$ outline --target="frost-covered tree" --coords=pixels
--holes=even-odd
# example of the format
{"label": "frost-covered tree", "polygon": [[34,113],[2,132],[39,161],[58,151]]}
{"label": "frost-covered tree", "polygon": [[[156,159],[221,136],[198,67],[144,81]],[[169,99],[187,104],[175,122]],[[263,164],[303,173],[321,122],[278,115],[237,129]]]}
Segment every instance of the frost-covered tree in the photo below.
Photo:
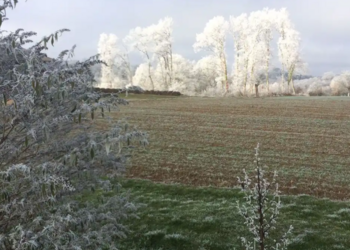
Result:
{"label": "frost-covered tree", "polygon": [[349,96],[350,96],[350,71],[346,71],[339,75],[340,76],[335,76],[332,80],[330,86],[334,95],[341,95],[345,93]]}
{"label": "frost-covered tree", "polygon": [[98,47],[98,51],[102,60],[106,62],[107,66],[102,64],[101,70],[100,87],[105,88],[123,88],[127,85],[133,85],[132,79],[133,75],[129,57],[130,48],[124,44],[120,42],[117,36],[113,34],[108,35],[103,33],[100,36]]}
{"label": "frost-covered tree", "polygon": [[117,76],[114,71],[116,64],[115,66],[115,62],[117,55],[118,52],[117,47],[117,43],[118,39],[116,35],[112,34],[108,34],[102,33],[99,40],[98,47],[98,53],[100,54],[101,60],[103,60],[108,65],[102,65],[101,72],[100,87],[103,88],[116,88],[116,84],[118,81]]}
{"label": "frost-covered tree", "polygon": [[293,27],[286,10],[282,9],[278,11],[266,8],[260,11],[255,11],[249,14],[245,14],[235,17],[230,17],[230,31],[234,40],[234,54],[233,81],[236,86],[242,84],[245,94],[247,85],[250,84],[251,93],[257,82],[256,76],[261,74],[261,70],[264,70],[265,77],[264,77],[268,94],[270,91],[270,78],[269,74],[271,66],[272,55],[272,43],[275,32],[281,36],[278,41],[279,57],[282,67],[282,86],[283,86],[285,71],[287,72],[287,79],[288,85],[291,85],[294,93],[293,77],[296,72],[302,72],[305,68],[300,56],[300,42],[299,33]]}
{"label": "frost-covered tree", "polygon": [[272,55],[271,50],[271,42],[273,38],[273,31],[274,27],[273,23],[276,15],[276,11],[268,9],[269,8],[265,8],[261,11],[252,12],[250,16],[250,21],[251,29],[253,29],[253,38],[257,44],[259,45],[255,48],[260,49],[259,53],[254,53],[259,55],[260,61],[264,61],[263,65],[265,65],[265,77],[268,94],[269,92],[269,75],[270,63]]}
{"label": "frost-covered tree", "polygon": [[[136,29],[131,30],[124,40],[125,43],[135,50],[139,51],[143,57],[148,66],[148,75],[149,81],[142,80],[142,82],[151,82],[151,90],[157,89],[168,90],[172,84],[174,76],[173,71],[172,33],[173,19],[167,16],[166,18],[162,19],[157,23],[144,28],[137,27]],[[153,67],[157,72],[157,79],[152,75]],[[144,65],[140,69],[143,73]],[[140,76],[145,74],[142,73]],[[141,71],[137,72],[141,73]]]}
{"label": "frost-covered tree", "polygon": [[154,30],[154,26],[150,26],[145,28],[138,27],[130,31],[128,35],[123,39],[124,43],[140,53],[145,61],[148,67],[148,77],[151,84],[151,90],[154,90],[155,87],[152,72],[152,63],[153,63],[155,59],[155,55],[154,53],[155,49],[155,45],[153,39]]}
{"label": "frost-covered tree", "polygon": [[291,225],[287,232],[278,240],[269,238],[270,232],[276,229],[277,220],[281,209],[280,193],[277,181],[277,173],[275,170],[271,183],[265,176],[265,170],[263,166],[261,166],[259,155],[259,143],[256,148],[255,159],[255,163],[256,165],[253,178],[249,177],[249,176],[245,169],[243,170],[244,174],[244,178],[242,181],[238,176],[238,180],[245,194],[245,200],[244,204],[240,204],[237,201],[239,212],[244,219],[244,223],[248,228],[248,229],[251,234],[251,239],[245,237],[241,237],[242,244],[246,250],[254,250],[256,249],[265,250],[269,249],[274,250],[286,250],[290,242],[289,238],[293,228]]}
{"label": "frost-covered tree", "polygon": [[173,65],[173,79],[171,84],[168,89],[170,91],[178,91],[185,94],[194,95],[195,89],[196,86],[193,84],[192,77],[193,67],[194,63],[188,60],[182,56],[178,54],[174,54],[172,55]]}
{"label": "frost-covered tree", "polygon": [[336,75],[332,72],[325,72],[322,76],[322,80],[328,82],[328,81],[330,82],[335,76]]}
{"label": "frost-covered tree", "polygon": [[159,67],[161,74],[162,81],[161,81],[164,86],[166,90],[172,85],[174,78],[174,69],[172,46],[173,41],[172,34],[173,21],[171,17],[166,17],[166,18],[159,20],[158,24],[152,26],[153,28],[153,32],[152,36],[155,44],[155,53],[157,57],[158,63],[157,67]]}
{"label": "frost-covered tree", "polygon": [[273,38],[272,34],[274,28],[273,23],[275,12],[274,10],[270,10],[266,8],[261,11],[256,11],[249,14],[249,17],[246,13],[236,17],[230,16],[230,33],[232,34],[234,41],[234,57],[235,59],[233,71],[234,80],[234,84],[242,84],[244,89],[244,94],[246,94],[246,88],[248,83],[250,83],[251,92],[256,84],[256,71],[258,70],[260,75],[261,69],[264,69],[267,88],[269,93],[269,72],[271,57],[271,42]]}
{"label": "frost-covered tree", "polygon": [[217,16],[209,20],[204,29],[202,33],[196,35],[196,41],[193,46],[195,52],[198,52],[202,50],[210,51],[213,55],[220,59],[220,81],[222,85],[222,89],[227,93],[229,89],[228,77],[227,72],[227,57],[225,49],[227,32],[228,32],[228,22],[221,16]]}
{"label": "frost-covered tree", "polygon": [[234,55],[233,78],[233,84],[239,87],[242,85],[243,87],[243,92],[245,96],[247,92],[247,85],[249,78],[249,62],[251,59],[251,55],[254,50],[255,41],[252,38],[251,30],[249,26],[248,15],[244,13],[244,14],[236,17],[232,16],[230,18],[230,32],[233,38],[234,42]]}
{"label": "frost-covered tree", "polygon": [[[149,68],[149,64],[147,63],[141,63],[136,69],[135,73],[133,77],[133,82],[138,86],[139,86],[144,89],[149,90],[154,90],[154,82],[150,80],[153,79],[154,75],[154,72],[153,67]],[[153,76],[150,79],[149,75]]]}
{"label": "frost-covered tree", "polygon": [[295,89],[293,81],[293,77],[295,73],[299,71],[300,73],[305,71],[305,65],[301,58],[300,47],[300,34],[294,28],[289,18],[289,14],[286,9],[282,8],[280,11],[276,12],[275,18],[275,22],[276,28],[280,35],[278,42],[278,53],[280,61],[282,65],[282,88],[284,88],[284,72],[287,71],[287,80],[288,92],[290,87],[292,88],[293,94],[295,94]]}
{"label": "frost-covered tree", "polygon": [[196,91],[197,93],[201,93],[205,90],[210,89],[208,88],[213,89],[217,87],[217,83],[216,80],[220,75],[219,76],[220,70],[220,59],[214,56],[215,55],[209,55],[211,56],[206,56],[196,62],[193,67],[193,78],[195,79],[196,85]]}
{"label": "frost-covered tree", "polygon": [[[96,55],[84,61],[69,64],[68,59],[73,55],[74,49],[63,51],[56,59],[48,60],[43,51],[47,50],[49,45],[56,42],[60,34],[69,30],[63,29],[46,37],[28,48],[32,36],[37,33],[18,30],[4,35],[1,29],[0,48],[6,48],[0,51],[0,65],[5,65],[4,59],[16,63],[0,72],[0,94],[2,99],[0,108],[0,249],[12,250],[45,249],[116,249],[120,238],[126,236],[127,228],[123,223],[124,219],[134,215],[136,207],[129,200],[127,195],[117,191],[120,186],[117,181],[113,183],[105,177],[120,177],[125,169],[125,164],[134,140],[146,143],[146,135],[129,126],[125,122],[109,120],[110,128],[103,132],[92,130],[89,120],[93,120],[98,116],[107,117],[107,111],[127,102],[112,95],[106,96],[93,90],[93,76],[89,67],[103,62]],[[6,10],[14,7],[17,1],[3,0],[0,6],[0,25],[6,18]],[[78,201],[83,192],[96,192],[97,203]],[[116,195],[109,197],[98,195],[102,192],[116,190]]]}
{"label": "frost-covered tree", "polygon": [[118,77],[120,79],[119,86],[117,87],[125,88],[126,86],[130,87],[134,85],[133,82],[133,70],[131,64],[129,54],[131,49],[127,46],[123,44],[118,44],[118,47],[116,60],[115,64]]}

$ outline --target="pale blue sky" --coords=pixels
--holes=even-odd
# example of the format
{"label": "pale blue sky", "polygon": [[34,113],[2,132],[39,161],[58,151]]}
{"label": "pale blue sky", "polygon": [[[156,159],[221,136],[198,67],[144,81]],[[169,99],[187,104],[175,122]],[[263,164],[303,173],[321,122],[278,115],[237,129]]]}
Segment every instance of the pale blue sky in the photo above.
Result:
{"label": "pale blue sky", "polygon": [[[138,26],[144,27],[155,23],[160,19],[166,16],[172,17],[174,21],[174,52],[182,55],[191,60],[197,60],[206,54],[195,54],[192,48],[196,33],[200,33],[208,20],[217,15],[221,15],[228,19],[230,15],[238,15],[261,9],[265,7],[278,9],[284,7],[288,9],[291,18],[297,30],[301,33],[303,58],[309,65],[309,74],[319,75],[326,71],[333,71],[337,73],[344,70],[350,70],[350,0],[344,0],[210,0],[103,0],[28,0],[27,2],[20,0],[16,9],[8,12],[9,21],[4,22],[2,29],[11,30],[22,28],[28,31],[34,31],[38,33],[37,40],[61,28],[69,28],[71,32],[64,34],[56,45],[48,52],[49,56],[56,56],[59,52],[76,44],[76,59],[86,58],[97,53],[97,43],[101,33],[114,33],[121,39],[127,34],[129,30]],[[141,62],[141,58],[133,54],[132,59],[134,64]],[[228,47],[227,52],[231,63],[232,48]]]}

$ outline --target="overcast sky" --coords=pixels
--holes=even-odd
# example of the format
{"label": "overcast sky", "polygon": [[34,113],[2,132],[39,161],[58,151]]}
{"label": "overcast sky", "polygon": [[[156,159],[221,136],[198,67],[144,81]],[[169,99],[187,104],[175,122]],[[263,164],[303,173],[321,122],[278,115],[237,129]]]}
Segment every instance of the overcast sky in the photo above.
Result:
{"label": "overcast sky", "polygon": [[[178,53],[191,60],[199,60],[205,53],[198,54],[194,53],[192,46],[195,41],[196,34],[202,32],[206,23],[214,16],[221,15],[228,19],[231,14],[235,16],[253,11],[260,10],[265,7],[278,9],[285,7],[290,12],[290,17],[296,28],[301,33],[302,43],[302,54],[304,59],[308,64],[308,73],[314,75],[320,75],[324,72],[331,71],[338,73],[344,70],[350,70],[350,0],[185,0],[76,0],[20,0],[15,10],[8,10],[8,16],[10,20],[3,23],[2,29],[11,31],[21,28],[27,31],[34,31],[38,33],[35,41],[61,28],[67,28],[72,31],[64,34],[54,48],[49,49],[48,56],[57,56],[60,51],[71,48],[76,43],[76,59],[84,59],[96,54],[98,40],[101,33],[114,33],[121,39],[125,37],[129,30],[138,26],[143,27],[157,23],[159,19],[169,16],[174,19],[174,52]],[[232,48],[229,41],[227,51],[230,60],[232,64]],[[141,62],[141,58],[134,54],[132,63],[137,64]]]}

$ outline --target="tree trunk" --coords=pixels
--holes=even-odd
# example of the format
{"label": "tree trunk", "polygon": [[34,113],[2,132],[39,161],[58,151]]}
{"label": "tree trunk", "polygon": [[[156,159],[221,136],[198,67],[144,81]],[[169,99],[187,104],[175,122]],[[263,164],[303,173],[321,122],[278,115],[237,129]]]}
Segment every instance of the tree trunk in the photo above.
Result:
{"label": "tree trunk", "polygon": [[295,93],[295,89],[293,81],[293,72],[294,74],[295,65],[293,64],[289,70],[288,75],[288,90],[290,85],[291,84],[293,92],[294,95]]}
{"label": "tree trunk", "polygon": [[282,64],[282,73],[281,77],[282,79],[281,88],[282,94],[284,91],[284,86],[285,82],[284,75],[285,69],[284,71],[284,67]]}
{"label": "tree trunk", "polygon": [[[279,45],[279,48],[281,56],[282,72],[282,94],[284,91],[284,87],[285,81],[284,76],[285,72],[284,57],[283,50]],[[281,34],[283,41],[285,38],[285,36],[284,29],[282,29]]]}
{"label": "tree trunk", "polygon": [[173,69],[173,63],[172,48],[172,44],[170,44],[170,49],[169,53],[170,59],[170,80],[171,84],[174,78]]}
{"label": "tree trunk", "polygon": [[245,73],[244,80],[244,96],[247,95],[246,84],[247,86],[248,76],[248,67],[249,59],[247,60],[246,61],[244,66],[245,68],[244,75]]}
{"label": "tree trunk", "polygon": [[224,52],[222,52],[221,57],[222,65],[224,73],[224,80],[223,84],[225,87],[225,93],[228,93],[229,85],[228,83],[227,68],[226,58]]}
{"label": "tree trunk", "polygon": [[269,46],[267,50],[268,54],[266,64],[266,80],[267,90],[267,94],[269,97],[269,92],[270,94],[269,89],[269,52],[270,54],[269,50]]}
{"label": "tree trunk", "polygon": [[259,93],[258,88],[259,84],[255,84],[255,91],[256,97],[259,97]]}
{"label": "tree trunk", "polygon": [[254,80],[255,82],[254,71],[254,64],[251,69],[251,85],[250,83],[251,94],[253,94],[254,90],[253,89],[254,84],[255,86]]}
{"label": "tree trunk", "polygon": [[247,73],[246,75],[245,73],[244,84],[244,96],[246,96],[247,92],[247,86],[246,88],[248,77]]}
{"label": "tree trunk", "polygon": [[294,84],[293,78],[291,81],[291,84],[294,96],[296,94]]}
{"label": "tree trunk", "polygon": [[151,82],[151,87],[153,91],[154,89],[154,84],[151,74],[151,64],[149,56],[147,52],[144,54],[146,54],[148,61],[148,76]]}

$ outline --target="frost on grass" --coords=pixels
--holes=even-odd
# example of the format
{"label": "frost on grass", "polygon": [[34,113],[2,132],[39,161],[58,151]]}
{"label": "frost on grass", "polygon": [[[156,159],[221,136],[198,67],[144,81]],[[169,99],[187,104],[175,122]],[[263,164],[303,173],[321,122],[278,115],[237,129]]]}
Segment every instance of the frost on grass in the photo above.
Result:
{"label": "frost on grass", "polygon": [[145,233],[144,235],[147,236],[161,235],[165,235],[166,233],[166,231],[162,230],[153,230],[155,231],[150,231]]}
{"label": "frost on grass", "polygon": [[179,239],[183,240],[187,239],[187,237],[180,234],[179,234],[173,233],[175,234],[169,234],[165,235],[165,239]]}
{"label": "frost on grass", "polygon": [[340,214],[349,214],[350,212],[350,208],[343,208],[339,210],[335,213]]}

